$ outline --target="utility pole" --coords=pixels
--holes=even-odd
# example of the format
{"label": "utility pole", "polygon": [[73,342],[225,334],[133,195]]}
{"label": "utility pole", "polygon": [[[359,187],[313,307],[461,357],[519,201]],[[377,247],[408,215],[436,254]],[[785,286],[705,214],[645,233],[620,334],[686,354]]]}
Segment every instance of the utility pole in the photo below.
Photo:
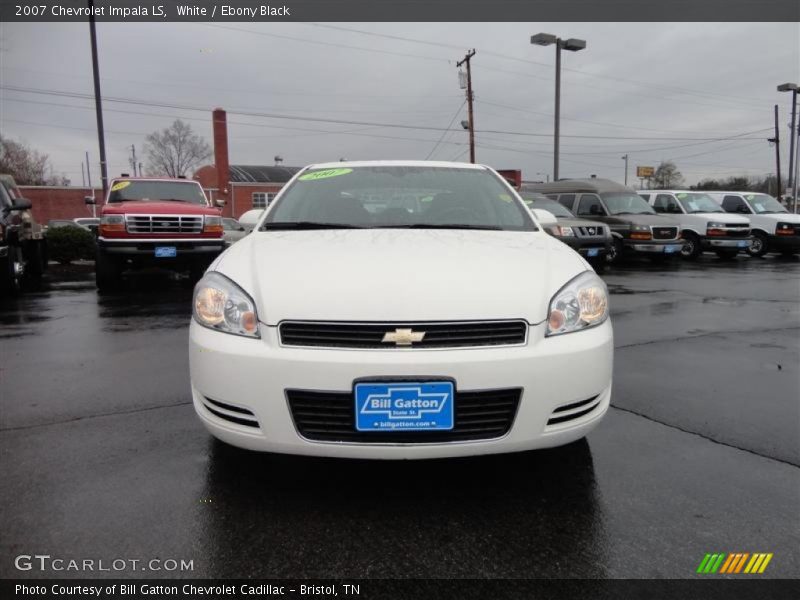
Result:
{"label": "utility pole", "polygon": [[780,150],[779,123],[779,108],[777,104],[774,107],[774,128],[775,136],[772,138],[768,138],[768,142],[775,144],[776,158],[776,163],[777,191],[776,195],[779,199],[782,195],[781,184],[781,173]]}
{"label": "utility pole", "polygon": [[[132,166],[134,175],[135,178],[137,176],[137,161],[136,156],[135,145],[133,144],[132,143],[131,148],[132,156],[130,162]],[[141,174],[140,172],[138,175],[140,176]]]}
{"label": "utility pole", "polygon": [[94,86],[96,115],[100,158],[101,175],[103,195],[105,197],[108,185],[107,167],[105,147],[102,108],[100,88],[99,66],[97,52],[97,44],[94,11],[94,4],[93,0],[88,0],[88,7],[90,12],[89,19],[91,48]]}
{"label": "utility pole", "polygon": [[458,62],[456,66],[459,67],[466,63],[467,79],[467,94],[468,108],[469,130],[470,158],[470,163],[475,163],[474,123],[473,104],[473,93],[471,79],[471,65],[470,60],[477,52],[473,49],[467,53],[462,61]]}
{"label": "utility pole", "polygon": [[[90,189],[92,193],[92,197],[95,198],[95,191],[93,187],[92,188],[90,169],[89,154],[86,150],[86,166],[87,184]],[[92,216],[96,218],[96,201],[92,206]]]}
{"label": "utility pole", "polygon": [[629,155],[626,153],[627,154],[621,157],[625,162],[625,164],[624,185],[627,186],[628,182],[628,165]]}
{"label": "utility pole", "polygon": [[82,160],[81,167],[82,179],[82,183],[83,187],[86,187],[86,179],[84,166],[84,162]]}

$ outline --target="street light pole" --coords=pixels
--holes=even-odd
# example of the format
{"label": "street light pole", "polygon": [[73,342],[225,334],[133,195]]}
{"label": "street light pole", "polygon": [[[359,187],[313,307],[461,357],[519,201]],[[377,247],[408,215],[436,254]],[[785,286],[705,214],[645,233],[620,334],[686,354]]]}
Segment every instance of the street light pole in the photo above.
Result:
{"label": "street light pole", "polygon": [[559,156],[560,134],[560,96],[561,74],[561,52],[562,48],[573,52],[585,49],[586,45],[585,40],[571,38],[564,40],[552,34],[543,33],[539,33],[531,37],[531,44],[543,46],[554,44],[556,48],[555,102],[554,119],[554,154],[553,181],[559,181]]}
{"label": "street light pole", "polygon": [[[794,83],[786,83],[777,86],[777,91],[782,92],[792,91],[792,101],[791,122],[790,129],[791,133],[790,138],[789,163],[788,178],[787,187],[794,189],[793,183],[796,179],[794,165],[796,161],[795,153],[796,123],[797,92],[798,84]],[[794,194],[796,198],[796,190]]]}
{"label": "street light pole", "polygon": [[627,154],[621,157],[625,162],[624,184],[626,187],[628,184],[628,165],[629,155],[626,153]]}

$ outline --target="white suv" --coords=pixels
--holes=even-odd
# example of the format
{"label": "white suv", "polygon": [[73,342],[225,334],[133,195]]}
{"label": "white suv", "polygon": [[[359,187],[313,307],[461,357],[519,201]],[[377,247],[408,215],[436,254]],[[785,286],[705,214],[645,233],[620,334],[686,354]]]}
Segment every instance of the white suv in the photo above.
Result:
{"label": "white suv", "polygon": [[665,190],[657,191],[640,191],[639,193],[659,214],[668,214],[679,221],[684,242],[681,254],[684,258],[693,259],[697,257],[704,251],[713,251],[721,258],[733,258],[742,250],[748,249],[751,241],[751,231],[750,222],[746,217],[728,214],[705,192]]}
{"label": "white suv", "polygon": [[746,215],[751,223],[753,239],[748,251],[753,256],[762,256],[768,252],[778,252],[785,255],[793,255],[800,252],[800,215],[790,213],[774,198],[766,194],[746,192],[708,192],[709,196],[719,203],[726,212]]}

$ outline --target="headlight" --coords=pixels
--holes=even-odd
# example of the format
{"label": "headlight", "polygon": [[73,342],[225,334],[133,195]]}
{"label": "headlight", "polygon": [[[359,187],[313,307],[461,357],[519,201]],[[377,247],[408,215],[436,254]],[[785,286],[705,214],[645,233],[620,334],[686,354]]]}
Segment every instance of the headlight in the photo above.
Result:
{"label": "headlight", "polygon": [[195,286],[193,298],[193,316],[200,325],[222,332],[248,337],[259,338],[257,316],[254,302],[250,296],[231,280],[217,272],[212,271],[207,273]]}
{"label": "headlight", "polygon": [[728,226],[726,223],[718,222],[708,222],[706,227],[710,229],[713,228],[717,229],[721,228],[725,228]]}
{"label": "headlight", "polygon": [[574,278],[559,290],[551,300],[549,308],[546,332],[545,336],[553,336],[585,329],[599,325],[608,318],[608,294],[606,284],[594,272],[586,271]]}
{"label": "headlight", "polygon": [[222,219],[221,216],[207,215],[204,218],[204,230],[206,233],[211,232],[222,233],[223,231]]}
{"label": "headlight", "polygon": [[100,225],[119,225],[124,223],[124,215],[107,215],[101,217],[100,221]]}
{"label": "headlight", "polygon": [[793,224],[789,223],[778,223],[776,226],[776,235],[794,235],[794,228]]}
{"label": "headlight", "polygon": [[550,229],[555,235],[560,236],[574,236],[574,233],[572,227],[566,226],[555,226]]}
{"label": "headlight", "polygon": [[112,214],[110,215],[105,215],[101,217],[99,227],[99,234],[100,236],[118,233],[125,233],[125,219],[124,215],[116,214]]}

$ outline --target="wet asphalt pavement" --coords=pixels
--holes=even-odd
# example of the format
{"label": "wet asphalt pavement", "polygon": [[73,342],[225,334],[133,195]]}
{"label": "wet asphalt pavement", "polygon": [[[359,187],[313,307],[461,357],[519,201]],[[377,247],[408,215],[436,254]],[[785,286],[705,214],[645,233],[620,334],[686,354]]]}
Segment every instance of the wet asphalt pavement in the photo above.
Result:
{"label": "wet asphalt pavement", "polygon": [[114,296],[98,296],[90,273],[49,280],[43,290],[0,303],[0,577],[81,576],[77,573],[17,571],[12,563],[18,554],[46,554],[61,558],[193,560],[194,571],[180,573],[124,571],[116,575],[208,577],[691,577],[706,552],[774,552],[766,576],[800,577],[800,260],[777,258],[723,262],[708,256],[694,264],[659,265],[636,261],[608,271],[616,346],[613,408],[584,443],[561,449],[495,457],[415,462],[340,461],[254,454],[224,447],[212,441],[193,413],[188,386],[187,332],[191,292],[189,286],[160,275],[137,276],[134,289]]}

